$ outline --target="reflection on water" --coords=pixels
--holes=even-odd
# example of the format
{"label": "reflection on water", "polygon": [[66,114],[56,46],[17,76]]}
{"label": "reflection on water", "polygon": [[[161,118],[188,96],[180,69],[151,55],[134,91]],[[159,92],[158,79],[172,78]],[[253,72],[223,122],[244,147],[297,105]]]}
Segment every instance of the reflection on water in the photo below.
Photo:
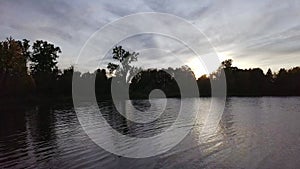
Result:
{"label": "reflection on water", "polygon": [[[209,98],[194,99],[191,103],[200,107],[199,115],[193,128],[185,139],[176,147],[160,156],[141,159],[131,159],[117,156],[103,150],[91,141],[80,126],[72,106],[67,104],[27,106],[0,106],[0,168],[299,168],[300,148],[299,144],[300,138],[300,98],[278,98],[266,97],[264,98],[229,98],[226,103],[226,107],[221,120],[215,130],[208,130],[214,126],[213,122],[206,123],[207,130],[203,131],[203,125],[210,102]],[[121,115],[115,115],[115,109],[110,102],[99,102],[102,114],[112,127],[125,134],[138,137],[149,137],[162,132],[172,125],[176,118],[179,99],[168,99],[166,107],[161,106],[157,103],[151,103],[143,101],[134,101],[132,105],[142,113],[155,113],[161,109],[165,109],[160,118],[149,123],[133,123],[127,120]],[[146,117],[135,115],[135,109],[127,106],[127,111],[133,119]],[[89,104],[83,104],[83,109],[93,111]],[[183,121],[178,127],[182,127],[190,123]],[[125,149],[131,144],[117,145]],[[107,138],[107,142],[114,141]]]}

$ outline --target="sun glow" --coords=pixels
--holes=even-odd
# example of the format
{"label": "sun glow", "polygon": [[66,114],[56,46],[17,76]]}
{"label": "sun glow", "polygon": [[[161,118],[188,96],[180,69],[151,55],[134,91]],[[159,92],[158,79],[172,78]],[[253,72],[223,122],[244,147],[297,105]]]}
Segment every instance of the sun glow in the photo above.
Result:
{"label": "sun glow", "polygon": [[195,58],[191,59],[186,63],[190,68],[191,68],[194,73],[196,78],[198,78],[205,74],[207,74],[207,70],[206,72],[205,68],[199,59]]}
{"label": "sun glow", "polygon": [[[208,72],[203,64],[200,59],[196,58],[191,58],[193,59],[189,59],[186,63],[192,70],[194,73],[196,77],[197,78],[198,78],[205,74],[209,74],[213,72]],[[221,62],[225,60],[230,59],[230,57],[229,52],[217,52],[217,55],[219,59],[220,63],[221,66]],[[220,65],[216,65],[216,70],[217,68]]]}
{"label": "sun glow", "polygon": [[217,52],[217,55],[218,57],[221,62],[226,60],[229,59],[230,59],[229,54],[229,52]]}

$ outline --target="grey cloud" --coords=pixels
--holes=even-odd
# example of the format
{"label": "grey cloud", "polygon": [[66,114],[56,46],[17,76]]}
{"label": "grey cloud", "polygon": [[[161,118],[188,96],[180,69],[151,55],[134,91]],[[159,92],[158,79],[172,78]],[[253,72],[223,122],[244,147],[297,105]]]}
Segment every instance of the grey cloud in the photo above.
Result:
{"label": "grey cloud", "polygon": [[170,0],[164,1],[150,0],[146,0],[144,1],[153,11],[157,12],[170,13],[190,20],[192,19],[196,19],[200,17],[202,13],[206,12],[212,4],[212,1],[206,0],[202,0],[200,4],[199,1],[195,0],[188,0],[184,1],[180,0]]}
{"label": "grey cloud", "polygon": [[61,37],[61,38],[66,40],[70,40],[72,39],[72,35],[70,33],[63,31],[58,28],[48,27],[39,27],[38,29],[46,33],[53,34],[53,35]]}
{"label": "grey cloud", "polygon": [[[4,38],[11,35],[17,38],[27,38],[31,40],[42,39],[48,40],[61,46],[63,53],[61,66],[69,66],[70,62],[74,61],[81,48],[90,35],[106,24],[121,17],[138,12],[158,12],[169,13],[181,17],[194,24],[201,31],[206,35],[218,52],[231,53],[229,57],[234,59],[236,63],[241,63],[240,66],[248,67],[267,66],[278,68],[280,64],[293,66],[294,65],[300,64],[300,25],[299,21],[300,13],[300,2],[291,0],[284,1],[276,0],[255,0],[251,1],[245,0],[238,1],[234,0],[205,0],[201,1],[191,0],[184,1],[178,0],[169,0],[165,1],[155,0],[136,0],[128,2],[126,1],[98,1],[94,0],[88,1],[72,0],[74,1],[58,0],[45,0],[41,1],[31,0],[24,1],[20,0],[8,1],[10,0],[0,1],[0,18],[1,24],[0,29],[1,33],[0,38]],[[173,48],[178,48],[173,52],[183,57],[188,57],[188,52],[185,51],[175,43],[170,43],[164,40],[145,36],[135,37],[135,40],[126,40],[122,43],[131,50],[138,50],[142,48],[156,47]],[[154,59],[168,64],[175,62],[171,56],[161,58],[154,55],[147,55],[147,58],[143,59],[143,63],[158,65],[160,62],[153,62]],[[168,29],[168,31],[174,31],[181,28],[175,25],[170,25],[166,20],[165,25],[162,29]],[[86,62],[95,62],[98,57],[97,53],[91,53],[90,57]],[[142,25],[146,27],[155,27],[145,21]],[[92,51],[97,51],[97,42],[93,47]],[[103,63],[109,62],[105,58]]]}

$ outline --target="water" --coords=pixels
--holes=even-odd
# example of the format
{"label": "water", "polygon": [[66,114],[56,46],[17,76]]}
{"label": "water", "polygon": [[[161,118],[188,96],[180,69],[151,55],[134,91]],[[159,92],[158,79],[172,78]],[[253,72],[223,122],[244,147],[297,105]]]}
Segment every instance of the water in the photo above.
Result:
{"label": "water", "polygon": [[[134,159],[117,156],[102,149],[89,138],[82,128],[71,104],[60,104],[29,106],[16,106],[2,105],[0,109],[0,168],[189,168],[299,168],[300,146],[300,98],[296,97],[278,98],[265,97],[261,98],[227,98],[226,107],[221,120],[217,125],[216,131],[201,131],[203,124],[202,116],[199,116],[187,137],[174,148],[158,156],[141,159]],[[178,107],[180,100],[176,99],[168,99],[166,106],[166,113],[162,114],[160,119],[144,125],[131,124],[122,117],[113,114],[114,110],[110,102],[103,102],[99,103],[103,114],[110,125],[121,133],[136,137],[149,137],[163,132],[171,126],[176,118]],[[159,101],[153,102],[151,108],[148,101],[134,101],[134,106],[143,112],[154,113],[165,107],[159,107]],[[206,98],[188,100],[192,109],[200,105],[202,114],[209,107],[210,99]],[[86,111],[94,112],[94,108],[88,104],[83,104],[82,108]],[[117,145],[125,150],[130,148],[131,144]],[[182,121],[176,128],[191,125]],[[157,144],[162,145],[167,140],[158,140]],[[112,142],[111,137],[107,137],[106,142]],[[93,121],[89,124],[93,126]]]}

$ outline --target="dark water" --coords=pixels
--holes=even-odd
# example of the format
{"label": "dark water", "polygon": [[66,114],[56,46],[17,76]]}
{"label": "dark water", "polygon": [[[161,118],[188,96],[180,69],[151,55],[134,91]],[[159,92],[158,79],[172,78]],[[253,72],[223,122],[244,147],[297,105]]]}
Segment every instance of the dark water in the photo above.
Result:
{"label": "dark water", "polygon": [[[199,118],[193,128],[185,139],[173,149],[159,156],[141,159],[133,159],[117,156],[106,151],[99,147],[89,138],[80,125],[72,105],[62,104],[27,106],[2,105],[0,109],[0,168],[177,168],[269,168],[300,168],[300,98],[272,98],[266,97],[264,98],[229,98],[226,103],[226,108],[215,132],[206,131],[205,135],[201,130],[203,120]],[[128,130],[122,117],[111,115],[114,110],[109,102],[100,103],[101,108],[112,126],[121,133],[136,136],[147,137],[162,132],[172,124],[177,112],[180,100],[168,98],[167,111],[162,119],[148,126],[136,125]],[[209,108],[210,98],[190,100],[191,108],[195,105],[201,105],[203,111]],[[149,103],[144,101],[134,101],[135,107],[141,110],[149,109]],[[84,106],[85,110],[89,110],[89,106]],[[121,148],[127,149],[129,144]],[[108,137],[107,142],[112,142]]]}

